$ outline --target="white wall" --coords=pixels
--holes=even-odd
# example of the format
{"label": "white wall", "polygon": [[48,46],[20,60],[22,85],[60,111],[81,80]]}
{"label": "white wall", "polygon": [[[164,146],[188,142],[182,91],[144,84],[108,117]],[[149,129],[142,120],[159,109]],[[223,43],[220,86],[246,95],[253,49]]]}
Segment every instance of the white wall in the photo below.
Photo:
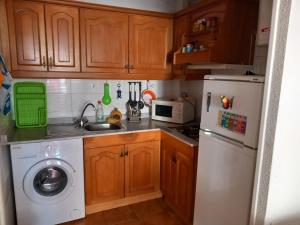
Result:
{"label": "white wall", "polygon": [[155,11],[162,12],[171,12],[171,13],[179,10],[182,6],[182,0],[80,0],[84,2],[95,3],[100,4],[117,6],[129,8],[133,8],[138,9]]}
{"label": "white wall", "polygon": [[300,4],[299,0],[292,0],[288,29],[287,42],[283,68],[281,89],[278,112],[277,123],[273,153],[273,160],[272,164],[267,207],[266,213],[265,224],[280,225],[300,225],[300,220],[300,138],[299,132],[300,122],[300,104],[299,100],[300,92],[299,86],[300,82],[300,77],[298,72],[299,68],[300,36]]}
{"label": "white wall", "polygon": [[266,85],[259,148],[255,186],[253,200],[253,207],[251,221],[251,225],[300,225],[300,178],[299,174],[300,168],[300,154],[299,150],[300,142],[298,128],[300,124],[300,104],[298,99],[300,95],[299,84],[300,78],[297,74],[299,62],[298,54],[300,50],[299,40],[300,38],[300,2],[297,0],[286,0],[288,1],[274,0],[271,37],[267,69]]}

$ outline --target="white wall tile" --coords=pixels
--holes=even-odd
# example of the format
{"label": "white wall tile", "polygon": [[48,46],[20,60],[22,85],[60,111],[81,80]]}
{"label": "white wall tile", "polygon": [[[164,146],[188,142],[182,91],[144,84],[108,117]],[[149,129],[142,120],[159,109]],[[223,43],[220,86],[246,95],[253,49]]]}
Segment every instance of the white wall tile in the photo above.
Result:
{"label": "white wall tile", "polygon": [[75,93],[78,94],[82,93],[87,94],[97,94],[103,91],[103,81],[99,80],[85,80],[73,79],[69,81],[71,82],[71,93]]}
{"label": "white wall tile", "polygon": [[46,84],[47,92],[48,93],[54,93],[59,94],[70,93],[71,91],[71,84],[70,80],[66,79],[48,79],[44,80],[45,84]]}
{"label": "white wall tile", "polygon": [[48,93],[47,96],[48,117],[49,118],[67,117],[71,117],[72,115],[72,98],[70,93],[66,94],[60,94]]}

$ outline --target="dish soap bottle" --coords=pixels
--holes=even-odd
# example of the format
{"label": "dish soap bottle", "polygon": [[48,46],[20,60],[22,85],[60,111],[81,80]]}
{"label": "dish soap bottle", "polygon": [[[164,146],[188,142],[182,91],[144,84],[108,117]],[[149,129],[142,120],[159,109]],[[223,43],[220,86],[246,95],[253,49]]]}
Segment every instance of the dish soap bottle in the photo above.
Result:
{"label": "dish soap bottle", "polygon": [[96,115],[96,122],[103,122],[104,120],[104,113],[102,103],[99,99],[97,106]]}

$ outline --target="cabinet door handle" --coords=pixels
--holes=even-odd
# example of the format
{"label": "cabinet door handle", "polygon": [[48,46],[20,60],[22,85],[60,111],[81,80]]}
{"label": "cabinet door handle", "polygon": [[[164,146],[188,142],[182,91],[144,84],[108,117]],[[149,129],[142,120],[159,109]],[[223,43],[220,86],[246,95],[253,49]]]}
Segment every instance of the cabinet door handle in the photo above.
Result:
{"label": "cabinet door handle", "polygon": [[130,64],[129,69],[134,69],[134,67],[135,66],[131,65]]}
{"label": "cabinet door handle", "polygon": [[129,69],[129,65],[127,63],[126,65],[125,63],[124,68]]}
{"label": "cabinet door handle", "polygon": [[207,100],[206,104],[207,108],[207,112],[209,112],[211,101],[211,92],[208,92],[207,95]]}
{"label": "cabinet door handle", "polygon": [[53,60],[51,55],[49,58],[49,67],[52,68],[53,64]]}
{"label": "cabinet door handle", "polygon": [[44,55],[42,58],[42,65],[45,69],[46,65],[46,57]]}
{"label": "cabinet door handle", "polygon": [[124,156],[127,157],[128,155],[128,150],[126,148],[125,151]]}
{"label": "cabinet door handle", "polygon": [[120,157],[124,157],[124,151],[123,148],[120,154]]}

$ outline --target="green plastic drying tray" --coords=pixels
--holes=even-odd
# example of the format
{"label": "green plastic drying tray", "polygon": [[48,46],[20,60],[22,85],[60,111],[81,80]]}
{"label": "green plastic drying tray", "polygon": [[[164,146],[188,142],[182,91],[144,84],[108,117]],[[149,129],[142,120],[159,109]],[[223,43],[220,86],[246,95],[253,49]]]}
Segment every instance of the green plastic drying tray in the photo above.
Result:
{"label": "green plastic drying tray", "polygon": [[47,107],[46,92],[46,88],[44,83],[36,82],[19,82],[14,84],[14,107],[15,111],[16,127],[20,128],[44,127],[47,126]]}

